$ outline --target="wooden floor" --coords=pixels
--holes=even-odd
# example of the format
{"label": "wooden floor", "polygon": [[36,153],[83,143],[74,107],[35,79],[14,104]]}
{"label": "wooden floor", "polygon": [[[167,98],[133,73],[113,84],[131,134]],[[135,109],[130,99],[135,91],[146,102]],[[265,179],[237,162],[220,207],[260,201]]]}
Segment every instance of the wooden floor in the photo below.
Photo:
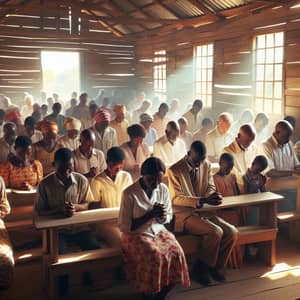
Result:
{"label": "wooden floor", "polygon": [[[246,264],[239,270],[229,270],[227,275],[228,281],[224,284],[215,284],[209,287],[204,287],[194,282],[189,289],[184,289],[180,287],[174,288],[168,296],[167,300],[181,300],[186,299],[190,300],[209,299],[258,299],[277,300],[300,299],[300,244],[295,244],[281,238],[278,243],[277,264],[274,268],[269,268],[264,266],[259,263],[251,264]],[[35,262],[16,266],[16,272],[15,281],[12,287],[7,291],[0,293],[0,299],[13,300],[29,299],[34,300],[46,299],[41,284],[41,262]],[[124,282],[121,282],[115,286],[104,290],[100,290],[95,287],[85,288],[87,289],[79,288],[73,291],[68,297],[62,299],[83,299],[96,300],[100,299],[107,300],[111,299],[116,300],[118,299],[139,300],[139,295]]]}

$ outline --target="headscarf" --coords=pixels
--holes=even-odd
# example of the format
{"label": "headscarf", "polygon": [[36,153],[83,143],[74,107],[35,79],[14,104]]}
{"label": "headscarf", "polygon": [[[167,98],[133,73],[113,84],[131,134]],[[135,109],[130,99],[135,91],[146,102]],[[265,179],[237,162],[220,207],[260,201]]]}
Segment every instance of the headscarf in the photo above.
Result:
{"label": "headscarf", "polygon": [[95,117],[95,119],[96,123],[100,123],[106,121],[110,122],[111,118],[110,117],[110,112],[108,110],[104,109],[100,109],[96,112]]}
{"label": "headscarf", "polygon": [[81,127],[81,123],[80,120],[77,119],[73,117],[68,117],[70,118],[66,118],[64,122],[65,129],[68,131],[71,130],[75,130],[80,131]]}
{"label": "headscarf", "polygon": [[124,115],[122,116],[124,116],[126,112],[126,107],[125,105],[117,104],[119,105],[115,105],[113,109],[114,113],[115,111],[116,116]]}
{"label": "headscarf", "polygon": [[46,120],[40,121],[42,122],[37,123],[36,128],[42,132],[42,134],[49,133],[47,132],[52,132],[56,134],[58,133],[58,127],[57,123],[56,123],[52,121]]}
{"label": "headscarf", "polygon": [[6,121],[10,122],[14,121],[18,119],[20,119],[20,112],[16,110],[12,110],[14,111],[11,111],[7,113],[5,119],[6,117]]}

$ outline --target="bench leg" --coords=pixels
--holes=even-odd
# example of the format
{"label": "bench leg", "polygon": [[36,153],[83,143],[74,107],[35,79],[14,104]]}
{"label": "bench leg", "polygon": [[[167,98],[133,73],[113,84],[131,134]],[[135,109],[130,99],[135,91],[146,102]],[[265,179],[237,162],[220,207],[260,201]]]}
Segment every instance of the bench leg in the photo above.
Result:
{"label": "bench leg", "polygon": [[262,257],[265,263],[269,266],[274,266],[276,263],[276,240],[271,240],[273,241],[267,241],[262,244]]}
{"label": "bench leg", "polygon": [[57,286],[56,282],[56,278],[52,272],[51,273],[51,268],[49,268],[49,273],[48,271],[49,276],[49,280],[48,291],[49,300],[54,300],[58,299]]}

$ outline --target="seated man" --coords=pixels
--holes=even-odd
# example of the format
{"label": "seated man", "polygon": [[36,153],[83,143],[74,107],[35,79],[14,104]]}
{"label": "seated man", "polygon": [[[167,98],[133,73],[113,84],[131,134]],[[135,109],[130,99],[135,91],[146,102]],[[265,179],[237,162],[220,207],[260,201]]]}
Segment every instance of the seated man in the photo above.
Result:
{"label": "seated man", "polygon": [[24,127],[24,131],[20,134],[18,135],[28,136],[31,140],[33,144],[43,139],[43,136],[40,130],[35,129],[36,122],[34,118],[32,116],[25,118]]}
{"label": "seated man", "polygon": [[[276,124],[274,134],[262,144],[259,153],[267,157],[268,163],[268,167],[264,173],[269,177],[282,177],[291,176],[295,173],[300,173],[300,168],[299,161],[294,151],[292,141],[291,143],[290,139],[294,130],[293,126],[289,122],[285,120],[281,120]],[[285,201],[280,201],[278,204],[278,211],[289,211],[295,209],[295,192],[291,192],[286,198],[289,200]]]}
{"label": "seated man", "polygon": [[[55,152],[54,161],[56,171],[42,180],[38,187],[38,196],[35,208],[39,215],[61,215],[65,217],[70,217],[79,211],[83,211],[88,209],[88,203],[94,199],[90,189],[88,181],[83,175],[73,172],[74,166],[73,155],[70,149],[62,148]],[[97,242],[96,235],[90,229],[88,226],[79,225],[78,227],[59,230],[59,253],[63,254],[68,252],[68,242],[71,241],[75,243],[83,250],[89,250],[101,248],[98,241]]]}
{"label": "seated man", "polygon": [[127,133],[127,129],[129,125],[129,124],[128,120],[125,119],[126,111],[126,106],[124,105],[119,104],[114,106],[113,110],[115,114],[115,119],[110,122],[110,127],[114,128],[116,132],[117,135],[118,145],[121,145],[129,140]]}
{"label": "seated man", "polygon": [[[122,193],[127,187],[133,183],[131,176],[128,172],[122,170],[125,157],[125,155],[122,149],[118,147],[113,147],[108,150],[107,157],[107,168],[101,173],[94,178],[91,182],[91,188],[94,198],[95,202],[90,203],[92,207],[111,208],[120,206]],[[120,241],[120,232],[118,228],[117,224],[114,220],[113,222],[106,222],[97,227],[97,231],[103,239],[109,242],[114,245],[119,245]]]}
{"label": "seated man", "polygon": [[199,140],[205,143],[206,141],[207,136],[208,132],[209,132],[213,129],[214,123],[212,119],[206,117],[202,120],[201,125],[202,127],[194,133],[193,137],[193,141],[195,141]]}
{"label": "seated man", "polygon": [[208,133],[206,139],[206,143],[208,158],[211,162],[217,162],[219,161],[219,157],[221,153],[223,148],[227,146],[232,142],[234,138],[229,132],[231,125],[233,120],[231,114],[227,113],[223,113],[218,116],[216,123],[216,127]]}
{"label": "seated man", "polygon": [[223,152],[231,154],[234,158],[234,165],[233,172],[236,176],[240,192],[242,193],[244,192],[243,181],[242,177],[250,166],[256,155],[257,149],[253,142],[255,138],[255,130],[252,124],[245,124],[240,127],[238,135],[232,143],[224,148]]}
{"label": "seated man", "polygon": [[83,174],[85,176],[90,180],[100,173],[104,171],[106,167],[105,157],[102,151],[95,148],[95,134],[91,130],[87,129],[81,132],[80,137],[80,146],[74,152],[74,170],[79,173]]}
{"label": "seated man", "polygon": [[1,163],[5,162],[8,158],[15,154],[14,143],[15,143],[16,135],[16,131],[17,127],[14,123],[8,122],[9,123],[5,123],[4,128],[3,126],[4,135],[0,140],[0,163]]}
{"label": "seated man", "polygon": [[12,282],[13,278],[14,270],[14,258],[13,254],[12,247],[8,234],[5,227],[4,219],[10,212],[10,206],[7,197],[4,182],[0,176],[0,230],[1,234],[0,235],[0,290],[4,289],[9,287]]}
{"label": "seated man", "polygon": [[[203,247],[199,248],[198,279],[202,284],[207,285],[210,283],[210,274],[215,280],[224,281],[225,277],[222,270],[225,266],[237,239],[237,229],[222,219],[213,214],[205,213],[201,213],[201,208],[204,203],[212,205],[218,205],[222,202],[222,198],[220,194],[216,193],[216,190],[211,173],[210,163],[206,159],[206,148],[203,142],[199,141],[192,142],[191,148],[187,155],[169,168],[168,172],[170,191],[176,217],[175,231],[180,231],[184,230],[189,233],[195,235],[203,236]],[[185,207],[182,211],[179,207]],[[190,206],[190,209],[185,208]]]}
{"label": "seated man", "polygon": [[79,147],[80,143],[79,139],[79,135],[81,127],[81,121],[73,117],[68,117],[70,118],[65,118],[64,124],[66,132],[67,132],[64,136],[60,137],[57,142],[58,148],[67,148],[73,151]]}
{"label": "seated man", "polygon": [[168,167],[176,162],[183,157],[186,153],[185,143],[179,138],[179,127],[177,123],[171,120],[167,125],[165,132],[165,135],[160,138],[154,143],[153,152],[153,156],[161,159],[165,163],[166,167]]}
{"label": "seated man", "polygon": [[198,99],[196,99],[193,103],[192,108],[182,116],[185,117],[187,121],[188,127],[187,129],[193,134],[201,127],[202,116],[201,111],[203,107],[203,103],[202,100]]}
{"label": "seated man", "polygon": [[57,102],[53,104],[52,109],[52,113],[45,117],[45,121],[46,120],[52,121],[56,123],[58,127],[58,133],[59,135],[63,135],[65,132],[64,122],[65,118],[61,113],[62,109],[62,105],[59,103]]}

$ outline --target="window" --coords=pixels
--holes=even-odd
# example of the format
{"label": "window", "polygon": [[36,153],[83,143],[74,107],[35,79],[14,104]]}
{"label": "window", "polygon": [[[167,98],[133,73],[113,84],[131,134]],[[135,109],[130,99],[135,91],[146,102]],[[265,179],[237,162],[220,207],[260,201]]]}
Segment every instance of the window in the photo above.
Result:
{"label": "window", "polygon": [[213,44],[207,44],[205,45],[197,46],[194,53],[195,65],[195,96],[203,101],[204,106],[208,107],[212,107],[212,92],[213,70]]}
{"label": "window", "polygon": [[61,52],[53,51],[42,51],[41,54],[42,76],[43,78],[43,90],[50,96],[53,92],[58,93],[61,99],[69,99],[71,92],[76,91],[80,91],[80,57],[79,52],[71,52],[65,51]]}
{"label": "window", "polygon": [[166,67],[166,63],[167,59],[165,50],[161,50],[159,51],[155,51],[154,54],[154,66],[153,70],[154,86],[154,95],[158,97],[160,101],[166,101],[167,99],[167,82]]}
{"label": "window", "polygon": [[278,32],[276,33],[265,34],[256,36],[254,41],[255,69],[255,85],[256,89],[255,96],[255,107],[258,112],[262,112],[273,114],[281,114],[283,102],[282,100],[283,80],[283,60],[284,38],[283,32]]}

